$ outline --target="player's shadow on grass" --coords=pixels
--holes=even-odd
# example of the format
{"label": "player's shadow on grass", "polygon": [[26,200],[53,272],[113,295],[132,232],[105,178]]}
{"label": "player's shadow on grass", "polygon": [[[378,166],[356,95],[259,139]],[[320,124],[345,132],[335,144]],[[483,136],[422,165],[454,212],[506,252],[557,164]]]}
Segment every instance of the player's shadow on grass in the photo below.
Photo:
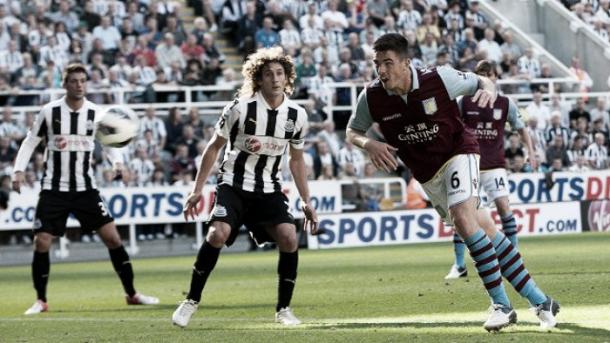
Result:
{"label": "player's shadow on grass", "polygon": [[[177,303],[151,305],[143,306],[142,305],[136,306],[126,306],[118,308],[106,308],[98,309],[93,307],[89,308],[60,310],[54,310],[53,313],[98,313],[103,312],[114,313],[120,313],[142,311],[175,310],[179,304]],[[220,305],[209,305],[205,304],[200,306],[200,311],[219,310],[251,309],[260,308],[273,308],[273,304],[267,303],[258,303],[256,304],[242,304]]]}

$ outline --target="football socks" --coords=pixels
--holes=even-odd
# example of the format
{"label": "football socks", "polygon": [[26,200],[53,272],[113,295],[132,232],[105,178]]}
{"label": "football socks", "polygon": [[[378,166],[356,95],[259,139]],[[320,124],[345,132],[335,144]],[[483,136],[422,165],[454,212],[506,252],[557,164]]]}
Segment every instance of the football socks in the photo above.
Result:
{"label": "football socks", "polygon": [[513,246],[513,247],[518,248],[517,224],[512,212],[507,216],[503,218],[502,219],[502,229],[505,235],[510,241]]}
{"label": "football socks", "polygon": [[500,268],[494,247],[492,243],[483,230],[479,229],[469,237],[465,237],[464,241],[468,247],[471,256],[475,262],[475,265],[487,291],[494,304],[501,304],[506,306],[510,306],[510,302],[507,295],[504,287],[502,283],[502,276],[500,272]]}
{"label": "football socks", "polygon": [[454,247],[455,259],[455,265],[460,268],[465,268],[465,263],[464,259],[465,253],[465,245],[463,240],[462,240],[460,236],[454,233],[453,238]]}
{"label": "football socks", "polygon": [[539,289],[534,281],[525,267],[517,248],[513,246],[508,238],[502,232],[498,232],[493,240],[493,244],[496,250],[502,274],[511,284],[519,294],[527,299],[533,305],[538,305],[546,301],[546,295]]}
{"label": "football socks", "polygon": [[221,249],[213,247],[209,242],[205,241],[202,245],[198,253],[196,261],[193,268],[190,289],[187,298],[195,301],[200,302],[202,292],[208,277],[213,270],[217,262]]}
{"label": "football socks", "polygon": [[37,298],[45,302],[47,301],[46,296],[46,290],[50,269],[49,252],[40,252],[34,251],[32,266],[32,276],[35,289],[37,293]]}
{"label": "football socks", "polygon": [[136,294],[133,283],[134,277],[132,266],[128,255],[123,245],[119,247],[114,249],[108,249],[110,256],[114,269],[119,277],[125,291],[127,295],[131,297]]}
{"label": "football socks", "polygon": [[279,252],[278,271],[278,302],[276,308],[276,312],[283,308],[288,307],[290,303],[295,285],[297,275],[298,261],[298,250],[290,253],[286,252]]}

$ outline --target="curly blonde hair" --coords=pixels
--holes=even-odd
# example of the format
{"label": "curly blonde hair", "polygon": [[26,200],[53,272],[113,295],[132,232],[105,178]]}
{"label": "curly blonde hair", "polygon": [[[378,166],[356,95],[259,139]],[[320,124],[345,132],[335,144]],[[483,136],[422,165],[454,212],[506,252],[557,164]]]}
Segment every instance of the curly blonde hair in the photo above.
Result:
{"label": "curly blonde hair", "polygon": [[271,48],[263,48],[259,49],[248,57],[242,68],[242,74],[244,78],[244,82],[238,93],[238,97],[247,96],[252,96],[261,88],[256,82],[261,80],[263,68],[270,63],[278,63],[283,66],[287,81],[284,91],[286,94],[291,95],[294,89],[294,84],[296,77],[296,73],[294,63],[292,59],[289,55],[284,54],[282,47],[273,47]]}

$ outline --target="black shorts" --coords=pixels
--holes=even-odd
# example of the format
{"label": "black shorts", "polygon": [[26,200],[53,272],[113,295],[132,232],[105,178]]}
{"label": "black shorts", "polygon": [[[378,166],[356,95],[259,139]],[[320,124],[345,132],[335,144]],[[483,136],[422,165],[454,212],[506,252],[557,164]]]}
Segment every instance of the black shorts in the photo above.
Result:
{"label": "black shorts", "polygon": [[228,185],[221,185],[217,187],[216,198],[209,222],[219,221],[229,224],[231,228],[231,233],[226,243],[228,247],[234,242],[239,232],[240,227],[244,224],[257,243],[274,242],[273,238],[267,233],[267,228],[283,223],[289,223],[294,225],[294,218],[289,211],[289,202],[287,197],[282,192],[268,193],[257,193],[244,191]]}
{"label": "black shorts", "polygon": [[41,191],[39,197],[36,212],[34,232],[46,232],[56,236],[63,236],[66,229],[66,224],[69,214],[73,214],[80,223],[83,231],[93,231],[114,220],[108,212],[107,208],[100,196],[99,191],[94,189],[94,190],[79,192],[61,192],[45,190]]}

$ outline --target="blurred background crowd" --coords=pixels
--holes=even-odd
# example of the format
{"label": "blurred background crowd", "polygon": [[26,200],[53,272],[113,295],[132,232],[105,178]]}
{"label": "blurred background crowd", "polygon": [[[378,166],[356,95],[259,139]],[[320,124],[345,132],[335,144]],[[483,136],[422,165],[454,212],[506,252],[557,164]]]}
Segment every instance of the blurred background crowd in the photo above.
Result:
{"label": "blurred background crowd", "polygon": [[[527,80],[553,77],[550,66],[540,61],[532,47],[518,45],[513,40],[513,33],[497,21],[491,22],[480,10],[478,1],[414,0],[194,0],[178,1],[156,0],[20,0],[0,1],[0,103],[2,114],[0,122],[0,188],[9,189],[12,164],[18,149],[37,113],[33,111],[17,116],[15,107],[41,105],[50,100],[50,95],[22,92],[61,88],[61,69],[70,62],[79,61],[89,66],[89,99],[100,104],[118,103],[116,89],[129,89],[123,101],[129,103],[178,103],[185,100],[183,92],[161,91],[163,86],[190,86],[223,85],[232,91],[194,91],[192,101],[229,101],[240,83],[239,64],[230,64],[224,46],[232,46],[240,61],[259,47],[282,46],[295,60],[297,76],[294,98],[308,100],[306,107],[310,115],[311,129],[307,137],[306,156],[310,180],[358,179],[388,176],[374,168],[361,151],[344,142],[344,130],[351,111],[336,111],[329,115],[329,106],[351,105],[349,89],[333,88],[333,82],[350,82],[362,85],[375,78],[372,44],[383,33],[400,32],[410,41],[409,56],[416,67],[450,65],[457,69],[471,71],[479,60],[488,59],[494,62],[500,79]],[[574,56],[570,68],[580,81],[573,88],[558,84],[552,90],[544,83],[523,82],[502,89],[509,94],[533,94],[533,101],[521,110],[532,139],[541,171],[607,169],[610,116],[606,99],[586,96],[592,82],[587,72],[581,68],[578,56]],[[204,115],[199,108],[174,107],[167,111],[159,111],[152,106],[143,112],[139,138],[123,153],[127,168],[122,181],[116,180],[100,146],[94,155],[98,187],[188,184],[193,180],[202,151],[211,137],[218,115]],[[565,5],[607,41],[610,24],[608,1],[564,1]],[[516,132],[506,131],[506,167],[512,172],[531,172],[527,154]],[[26,173],[27,187],[38,190],[44,164],[42,144],[35,153]],[[379,210],[378,194],[364,189],[357,194],[362,210]],[[575,102],[562,101],[560,92],[579,91],[584,95]],[[402,166],[396,174],[411,181],[409,171]],[[194,16],[185,16],[185,6],[189,6]],[[164,236],[157,231],[142,238]],[[207,182],[216,183],[212,176]]]}

